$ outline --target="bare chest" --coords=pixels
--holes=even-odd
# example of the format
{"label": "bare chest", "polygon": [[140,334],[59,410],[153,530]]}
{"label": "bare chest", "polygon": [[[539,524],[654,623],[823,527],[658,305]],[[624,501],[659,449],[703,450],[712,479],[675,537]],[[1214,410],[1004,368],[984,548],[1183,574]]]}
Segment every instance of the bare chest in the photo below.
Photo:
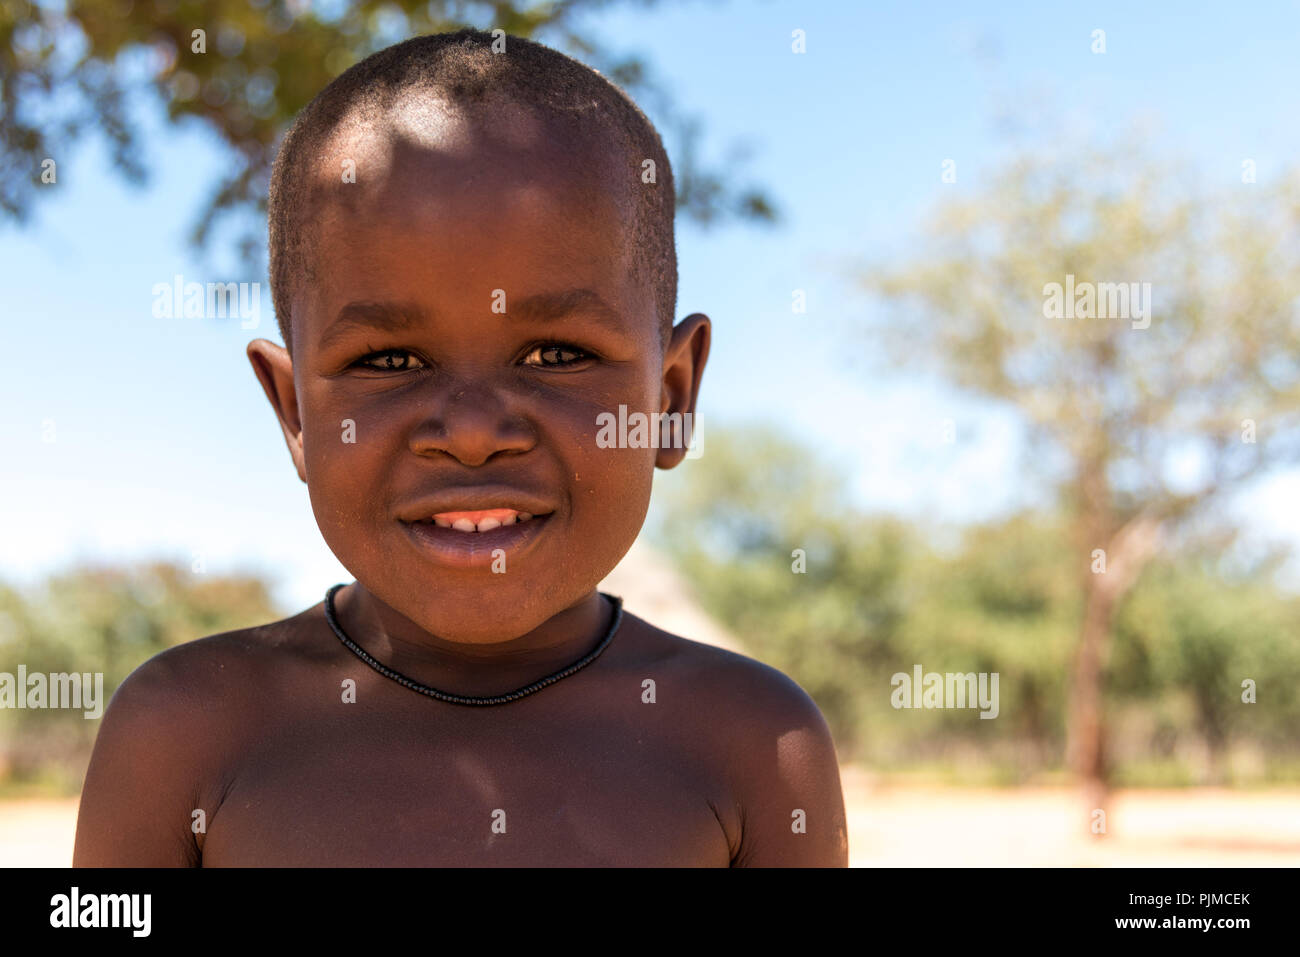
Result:
{"label": "bare chest", "polygon": [[202,841],[204,866],[643,866],[728,866],[728,838],[713,807],[725,800],[707,757],[691,746],[690,736],[641,710],[556,713],[522,702],[494,709],[466,709],[418,700],[394,708],[306,714],[270,722],[235,761]]}

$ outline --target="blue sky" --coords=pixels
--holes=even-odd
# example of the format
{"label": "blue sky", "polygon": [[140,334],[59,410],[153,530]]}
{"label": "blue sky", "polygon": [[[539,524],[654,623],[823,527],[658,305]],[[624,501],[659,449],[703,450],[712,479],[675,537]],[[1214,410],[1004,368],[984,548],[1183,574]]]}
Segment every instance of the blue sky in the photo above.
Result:
{"label": "blue sky", "polygon": [[[860,327],[872,308],[845,278],[845,262],[908,249],[929,210],[953,190],[975,190],[1007,154],[996,117],[1007,111],[1032,127],[1110,138],[1144,127],[1158,147],[1200,169],[1207,181],[1239,182],[1241,159],[1254,158],[1261,184],[1284,173],[1299,154],[1300,6],[1272,2],[1231,10],[1212,4],[668,3],[616,6],[588,16],[591,28],[615,51],[642,53],[681,107],[703,118],[715,158],[740,139],[754,150],[743,175],[765,185],[786,215],[777,229],[679,225],[680,315],[702,310],[713,318],[715,338],[699,414],[707,422],[766,420],[799,435],[848,476],[861,504],[930,520],[960,522],[990,517],[1033,498],[1020,476],[1015,418],[913,376],[867,377],[859,360],[874,347]],[[0,378],[0,433],[7,459],[0,473],[0,578],[25,583],[78,559],[202,558],[208,571],[254,568],[278,582],[277,596],[290,608],[317,602],[328,585],[351,578],[324,546],[270,410],[243,355],[250,337],[278,338],[265,277],[233,262],[230,251],[217,246],[205,264],[184,239],[227,157],[218,141],[199,129],[171,130],[149,109],[141,115],[152,180],[144,191],[127,186],[111,171],[101,144],[86,140],[59,162],[59,179],[27,228],[0,227],[5,375]],[[189,281],[262,281],[260,327],[249,330],[237,320],[154,319],[152,288],[179,273]],[[1300,480],[1290,472],[1259,483],[1237,505],[1251,533],[1300,543]],[[943,419],[953,418],[965,441],[945,447],[936,438]],[[940,164],[949,157],[957,162],[958,183],[941,184]],[[808,313],[791,313],[791,292],[807,290]],[[1092,30],[1106,30],[1106,54],[1090,52]],[[790,52],[793,29],[806,31],[807,53]],[[687,480],[688,463],[667,481]]]}

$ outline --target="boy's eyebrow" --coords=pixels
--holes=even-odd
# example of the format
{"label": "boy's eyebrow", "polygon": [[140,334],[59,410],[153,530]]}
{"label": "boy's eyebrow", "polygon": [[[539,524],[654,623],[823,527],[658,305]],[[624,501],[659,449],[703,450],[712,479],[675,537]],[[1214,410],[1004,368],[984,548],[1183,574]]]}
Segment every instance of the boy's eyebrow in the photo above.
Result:
{"label": "boy's eyebrow", "polygon": [[[616,327],[621,326],[621,314],[597,293],[589,288],[572,288],[563,291],[534,294],[514,302],[506,301],[506,311],[501,317],[543,322],[557,319],[573,312],[581,311],[591,315],[602,323]],[[334,320],[321,336],[319,347],[325,348],[352,328],[362,327],[388,332],[406,331],[417,328],[428,320],[428,311],[418,304],[397,302],[355,301],[342,306]]]}
{"label": "boy's eyebrow", "polygon": [[425,311],[417,305],[409,303],[364,301],[354,301],[342,307],[333,321],[322,334],[319,344],[320,349],[326,348],[351,329],[361,327],[389,332],[403,331],[417,327],[425,321]]}

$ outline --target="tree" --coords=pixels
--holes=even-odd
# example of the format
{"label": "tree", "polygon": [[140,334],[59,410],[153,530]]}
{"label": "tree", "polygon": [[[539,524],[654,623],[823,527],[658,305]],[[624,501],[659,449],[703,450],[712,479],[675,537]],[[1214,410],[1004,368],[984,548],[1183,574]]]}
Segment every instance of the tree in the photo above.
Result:
{"label": "tree", "polygon": [[231,172],[216,188],[192,232],[192,243],[204,246],[219,218],[241,212],[258,214],[235,219],[258,224],[243,231],[240,254],[249,263],[260,257],[269,173],[279,136],[295,115],[335,76],[370,53],[411,36],[474,26],[547,42],[588,63],[628,91],[678,139],[679,208],[701,224],[736,216],[753,221],[773,221],[776,210],[762,190],[737,186],[738,151],[716,169],[699,161],[700,122],[676,108],[639,57],[615,57],[582,31],[576,17],[603,4],[600,0],[560,0],[556,2],[456,2],[452,0],[370,0],[311,3],[307,0],[69,0],[64,4],[36,4],[21,0],[0,0],[0,138],[6,165],[0,180],[0,214],[23,222],[38,196],[46,161],[66,157],[75,141],[96,128],[110,141],[115,168],[131,182],[146,178],[145,154],[130,108],[135,93],[159,95],[172,125],[198,121],[217,134],[231,151]]}
{"label": "tree", "polygon": [[1116,608],[1152,557],[1171,546],[1193,517],[1206,517],[1262,470],[1300,459],[1300,322],[1295,299],[1300,279],[1300,180],[1290,175],[1273,186],[1243,182],[1215,195],[1185,173],[1143,158],[1141,151],[1088,148],[1022,155],[975,195],[943,205],[933,220],[923,252],[906,262],[872,265],[863,272],[863,285],[887,305],[878,332],[891,359],[937,370],[957,387],[1015,407],[1027,427],[1034,475],[1056,485],[1069,520],[1083,610],[1071,671],[1067,756],[1094,807],[1104,806],[1108,780],[1101,689]]}
{"label": "tree", "polygon": [[[967,783],[1054,782],[1061,768],[1066,734],[1070,671],[1077,649],[1083,600],[1069,514],[1034,509],[936,536],[937,527],[869,514],[856,507],[842,477],[815,449],[764,427],[715,426],[702,457],[660,478],[653,536],[679,563],[695,599],[741,640],[745,653],[780,669],[807,690],[829,721],[841,760],[866,762],[876,770],[950,774]],[[1115,777],[1139,786],[1164,786],[1176,781],[1219,784],[1295,780],[1300,737],[1300,599],[1274,581],[1286,553],[1228,549],[1217,530],[1208,528],[1152,560],[1114,618],[1115,646],[1105,684]],[[892,679],[919,664],[928,672],[999,674],[998,719],[984,720],[970,708],[898,709]]]}

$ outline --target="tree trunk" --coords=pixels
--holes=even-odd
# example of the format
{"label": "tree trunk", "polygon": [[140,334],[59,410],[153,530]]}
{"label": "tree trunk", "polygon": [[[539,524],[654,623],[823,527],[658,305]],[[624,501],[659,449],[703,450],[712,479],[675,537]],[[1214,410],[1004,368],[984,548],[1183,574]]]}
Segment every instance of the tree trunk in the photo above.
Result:
{"label": "tree trunk", "polygon": [[1088,817],[1086,821],[1088,833],[1092,835],[1092,812],[1107,809],[1109,789],[1105,730],[1102,703],[1102,683],[1110,636],[1113,601],[1110,590],[1102,585],[1099,575],[1092,575],[1086,586],[1084,616],[1071,679],[1067,742],[1067,763],[1083,790]]}
{"label": "tree trunk", "polygon": [[1090,563],[1083,582],[1084,610],[1079,643],[1071,676],[1067,734],[1067,764],[1082,789],[1087,813],[1085,822],[1089,835],[1104,836],[1105,832],[1092,829],[1096,811],[1107,812],[1110,789],[1106,731],[1103,709],[1103,682],[1116,606],[1154,553],[1159,539],[1160,524],[1152,515],[1144,513],[1135,516],[1112,535],[1107,535],[1110,513],[1104,505],[1099,507],[1101,484],[1097,472],[1084,482],[1085,500],[1090,506],[1079,526],[1083,543],[1105,542],[1106,571],[1094,572]]}

